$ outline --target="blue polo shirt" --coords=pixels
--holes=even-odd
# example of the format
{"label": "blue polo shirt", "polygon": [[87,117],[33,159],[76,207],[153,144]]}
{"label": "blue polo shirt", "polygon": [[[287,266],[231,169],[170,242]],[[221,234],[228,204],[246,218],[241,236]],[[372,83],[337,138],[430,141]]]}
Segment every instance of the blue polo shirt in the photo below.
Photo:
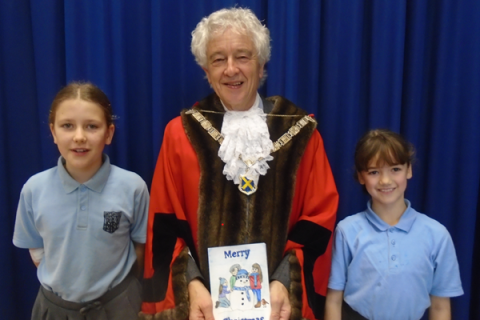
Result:
{"label": "blue polo shirt", "polygon": [[366,211],[347,217],[338,224],[335,233],[332,267],[328,287],[332,289],[344,291],[344,300],[355,310],[370,320],[407,319],[420,319],[430,304],[430,295],[442,297],[455,297],[463,294],[456,255],[452,240],[446,228],[438,222],[414,210],[406,199],[407,208],[397,225],[391,226],[384,222],[372,211],[370,201]]}
{"label": "blue polo shirt", "polygon": [[68,173],[64,167],[64,159],[60,156],[57,166],[32,176],[26,183],[21,191],[13,239],[14,245],[21,248],[44,248],[45,254],[37,270],[38,279],[45,288],[52,291],[66,301],[81,302],[92,300],[101,296],[108,290],[120,283],[127,275],[136,259],[133,241],[139,243],[145,243],[148,214],[149,194],[145,182],[136,174],[110,164],[108,156],[104,155],[104,161],[101,167],[91,179],[83,184],[78,183]]}

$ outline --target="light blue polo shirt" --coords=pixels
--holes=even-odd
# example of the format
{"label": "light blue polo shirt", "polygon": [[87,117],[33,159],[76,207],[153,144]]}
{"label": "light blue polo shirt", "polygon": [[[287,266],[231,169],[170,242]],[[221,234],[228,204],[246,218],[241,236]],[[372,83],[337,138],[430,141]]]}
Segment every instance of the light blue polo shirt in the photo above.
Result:
{"label": "light blue polo shirt", "polygon": [[442,297],[455,297],[463,294],[456,255],[452,240],[446,228],[438,222],[414,210],[406,199],[407,208],[396,226],[390,226],[382,220],[372,211],[370,201],[366,211],[347,217],[338,224],[335,233],[332,267],[328,287],[332,289],[344,291],[344,300],[355,310],[370,320],[383,320],[396,319],[401,320],[420,319],[430,304],[430,295]]}
{"label": "light blue polo shirt", "polygon": [[110,164],[109,156],[104,155],[104,162],[96,174],[87,182],[80,184],[71,177],[64,167],[64,160],[60,156],[57,166],[32,176],[26,183],[21,192],[18,208],[13,239],[14,245],[21,248],[44,248],[45,254],[37,270],[38,279],[44,287],[54,292],[64,300],[79,302],[89,301],[101,296],[108,290],[120,283],[127,275],[136,259],[133,242],[145,243],[148,215],[149,193],[146,185],[140,176]]}

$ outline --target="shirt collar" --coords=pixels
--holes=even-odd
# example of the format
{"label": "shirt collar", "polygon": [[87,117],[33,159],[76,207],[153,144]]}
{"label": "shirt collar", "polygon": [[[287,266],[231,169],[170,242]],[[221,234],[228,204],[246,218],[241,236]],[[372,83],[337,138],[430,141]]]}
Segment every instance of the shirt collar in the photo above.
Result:
{"label": "shirt collar", "polygon": [[[102,165],[92,178],[83,184],[83,185],[92,190],[99,193],[102,191],[108,179],[111,168],[110,161],[108,155],[104,154],[102,159],[103,161]],[[66,192],[66,193],[70,193],[77,189],[81,184],[71,177],[65,168],[65,159],[61,156],[60,156],[57,163],[59,175],[62,183]]]}
{"label": "shirt collar", "polygon": [[416,218],[418,214],[411,206],[410,200],[404,199],[405,203],[407,207],[405,211],[402,215],[399,221],[395,226],[391,226],[385,222],[376,214],[374,212],[371,207],[371,201],[368,201],[366,213],[366,216],[370,223],[374,225],[378,229],[381,231],[385,231],[391,228],[395,228],[399,229],[408,233],[411,229]]}
{"label": "shirt collar", "polygon": [[[252,107],[247,110],[244,111],[246,111],[250,110],[255,107],[261,108],[263,111],[263,103],[261,98],[258,92],[257,93],[256,98],[254,104],[253,103]],[[221,103],[226,112],[230,111],[225,106],[222,100],[220,100]]]}

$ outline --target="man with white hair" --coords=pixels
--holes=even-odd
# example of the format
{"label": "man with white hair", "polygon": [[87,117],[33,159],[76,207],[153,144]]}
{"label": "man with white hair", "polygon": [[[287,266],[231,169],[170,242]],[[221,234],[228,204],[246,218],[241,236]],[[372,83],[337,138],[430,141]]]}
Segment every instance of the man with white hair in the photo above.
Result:
{"label": "man with white hair", "polygon": [[234,8],[220,10],[201,20],[192,34],[192,51],[198,64],[202,67],[214,92],[174,119],[167,125],[152,184],[146,249],[143,316],[146,319],[213,319],[213,307],[209,289],[208,248],[262,242],[266,243],[272,319],[322,319],[331,258],[331,237],[334,226],[338,201],[338,195],[320,134],[316,129],[316,121],[280,95],[264,99],[256,92],[265,77],[264,67],[270,57],[270,32],[249,9]]}

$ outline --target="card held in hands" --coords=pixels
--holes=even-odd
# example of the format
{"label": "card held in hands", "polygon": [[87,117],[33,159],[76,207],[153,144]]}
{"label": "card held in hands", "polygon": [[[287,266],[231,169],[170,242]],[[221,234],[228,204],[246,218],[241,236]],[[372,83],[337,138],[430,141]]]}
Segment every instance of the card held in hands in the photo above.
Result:
{"label": "card held in hands", "polygon": [[214,319],[219,320],[269,320],[271,311],[270,304],[269,282],[268,275],[268,268],[265,243],[249,244],[208,248],[209,269],[211,294],[213,305]]}

